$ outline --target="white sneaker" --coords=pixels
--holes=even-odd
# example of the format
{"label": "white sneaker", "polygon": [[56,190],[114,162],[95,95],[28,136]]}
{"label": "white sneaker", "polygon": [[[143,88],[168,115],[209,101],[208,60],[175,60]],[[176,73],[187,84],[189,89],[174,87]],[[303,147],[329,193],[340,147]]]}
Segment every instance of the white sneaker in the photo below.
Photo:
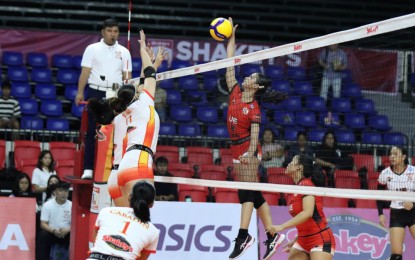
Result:
{"label": "white sneaker", "polygon": [[81,178],[84,179],[92,179],[93,175],[93,171],[89,169],[86,169],[86,171],[85,169]]}

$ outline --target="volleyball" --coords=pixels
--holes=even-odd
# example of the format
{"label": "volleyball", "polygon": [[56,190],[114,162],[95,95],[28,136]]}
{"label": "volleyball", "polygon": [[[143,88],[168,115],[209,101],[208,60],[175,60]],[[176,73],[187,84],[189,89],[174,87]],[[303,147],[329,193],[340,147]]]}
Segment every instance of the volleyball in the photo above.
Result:
{"label": "volleyball", "polygon": [[224,18],[216,18],[211,22],[210,27],[210,33],[213,38],[218,41],[223,41],[231,36],[233,30],[232,25],[229,20],[228,20]]}

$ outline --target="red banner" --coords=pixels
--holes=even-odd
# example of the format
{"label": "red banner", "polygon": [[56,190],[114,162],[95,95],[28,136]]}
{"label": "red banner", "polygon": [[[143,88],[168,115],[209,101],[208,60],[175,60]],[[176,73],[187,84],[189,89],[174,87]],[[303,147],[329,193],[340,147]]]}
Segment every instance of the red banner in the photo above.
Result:
{"label": "red banner", "polygon": [[[90,44],[99,41],[101,37],[100,32],[94,34],[34,31],[24,30],[14,30],[0,29],[0,46],[2,51],[21,51],[24,55],[30,52],[42,52],[47,54],[50,59],[55,54],[82,55],[86,47]],[[377,50],[366,50],[347,48],[343,49],[348,53],[349,67],[352,72],[352,78],[356,82],[365,90],[395,93],[397,90],[397,71],[398,57],[397,52],[388,52]],[[226,58],[226,43],[209,40],[205,41],[170,39],[159,39],[151,37],[151,33],[147,32],[147,37],[154,47],[164,45],[169,53],[170,59],[186,60],[192,63],[220,60]],[[320,50],[312,50],[287,55],[267,60],[266,63],[283,65],[284,67],[293,66],[304,66],[312,77],[313,68],[318,64],[317,59]],[[270,44],[245,43],[238,43],[235,55],[240,55],[274,47]],[[138,42],[138,34],[131,36],[131,53],[134,58],[139,56]],[[119,43],[127,47],[127,36],[120,36]],[[208,35],[206,39],[211,39]]]}
{"label": "red banner", "polygon": [[36,219],[36,202],[34,198],[18,198],[0,197],[0,259],[20,259],[35,260]]}

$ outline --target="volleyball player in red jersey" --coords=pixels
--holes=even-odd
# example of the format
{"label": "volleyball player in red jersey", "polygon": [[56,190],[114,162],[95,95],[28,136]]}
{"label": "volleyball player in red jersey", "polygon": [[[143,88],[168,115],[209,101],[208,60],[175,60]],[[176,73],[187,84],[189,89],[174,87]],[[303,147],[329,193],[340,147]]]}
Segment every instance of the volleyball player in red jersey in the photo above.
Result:
{"label": "volleyball player in red jersey", "polygon": [[[229,105],[227,119],[228,129],[231,140],[231,147],[235,171],[238,181],[247,182],[258,182],[258,168],[261,158],[261,149],[258,139],[261,120],[261,114],[259,106],[255,98],[259,91],[265,91],[270,84],[270,80],[261,74],[255,73],[244,79],[241,87],[236,80],[235,75],[234,67],[228,67],[226,74],[226,80],[227,86],[230,92]],[[255,207],[259,215],[266,230],[268,239],[264,242],[267,247],[267,249],[263,259],[270,259],[284,239],[286,235],[280,235],[274,232],[269,206],[260,191],[238,190],[238,194],[239,200],[242,205],[241,214],[241,220],[239,232],[235,242],[235,247],[228,259],[235,259],[241,256],[254,242],[255,238],[248,234],[248,228],[253,210]],[[237,25],[235,25],[227,46],[227,51],[228,57],[233,57],[235,53],[235,35]],[[268,91],[267,93],[275,97],[275,93]],[[229,20],[233,25],[232,17]]]}
{"label": "volleyball player in red jersey", "polygon": [[[335,239],[331,230],[327,224],[326,218],[323,211],[322,200],[321,196],[305,195],[299,194],[294,196],[289,206],[289,213],[294,217],[280,225],[274,227],[276,232],[281,232],[282,230],[296,226],[298,233],[297,237],[285,246],[285,251],[289,251],[289,260],[332,260],[335,250]],[[312,159],[306,155],[296,155],[287,167],[286,172],[288,176],[292,177],[295,183],[300,186],[317,186],[321,187],[325,186],[326,178],[322,171],[321,167],[314,163]]]}

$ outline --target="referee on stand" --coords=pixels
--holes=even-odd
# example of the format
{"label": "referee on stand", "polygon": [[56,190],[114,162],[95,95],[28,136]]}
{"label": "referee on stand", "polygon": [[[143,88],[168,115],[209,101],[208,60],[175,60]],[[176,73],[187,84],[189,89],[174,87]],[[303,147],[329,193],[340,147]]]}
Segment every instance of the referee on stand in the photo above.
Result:
{"label": "referee on stand", "polygon": [[[82,69],[78,84],[78,91],[75,100],[76,105],[79,105],[79,102],[84,100],[84,90],[88,82],[86,94],[87,99],[94,98],[99,100],[105,98],[107,90],[117,85],[121,86],[125,79],[131,79],[132,74],[131,57],[129,50],[118,43],[119,31],[119,25],[117,20],[113,19],[108,19],[103,22],[101,33],[102,37],[101,41],[90,45],[85,49],[81,63]],[[95,141],[96,119],[88,110],[88,126],[85,143],[84,171],[82,177],[84,179],[92,179],[93,175],[95,152]]]}

